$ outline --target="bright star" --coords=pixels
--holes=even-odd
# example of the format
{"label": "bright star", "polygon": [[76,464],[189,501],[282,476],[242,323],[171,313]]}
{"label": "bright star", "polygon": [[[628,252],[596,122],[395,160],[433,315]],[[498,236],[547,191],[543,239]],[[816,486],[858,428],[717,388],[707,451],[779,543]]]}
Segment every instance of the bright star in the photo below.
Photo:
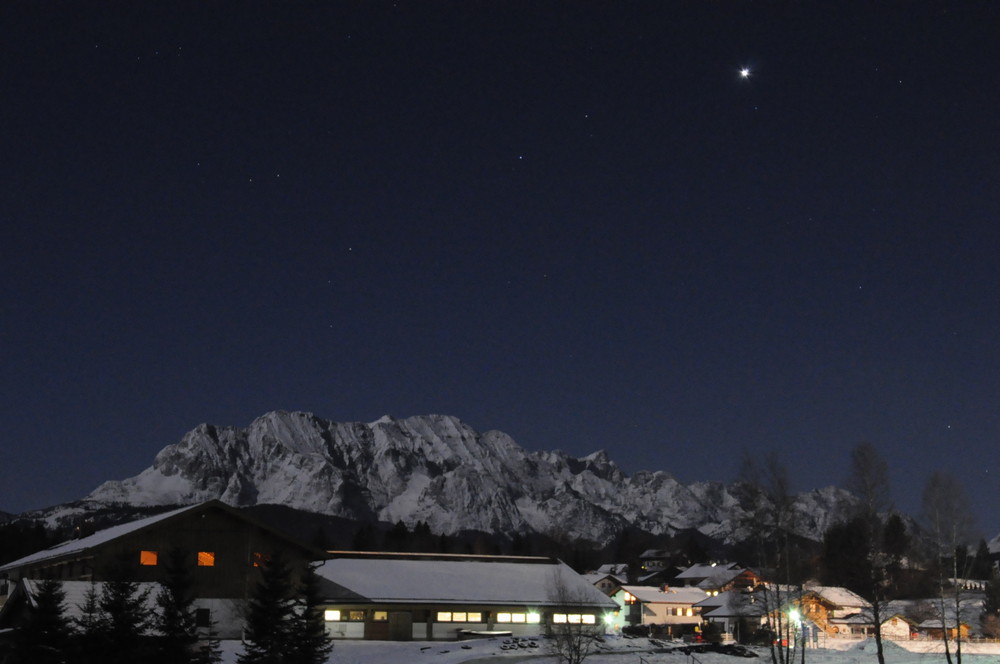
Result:
{"label": "bright star", "polygon": [[751,74],[751,70],[747,67],[742,67],[744,68],[741,68],[739,73],[741,77],[745,79],[749,78]]}

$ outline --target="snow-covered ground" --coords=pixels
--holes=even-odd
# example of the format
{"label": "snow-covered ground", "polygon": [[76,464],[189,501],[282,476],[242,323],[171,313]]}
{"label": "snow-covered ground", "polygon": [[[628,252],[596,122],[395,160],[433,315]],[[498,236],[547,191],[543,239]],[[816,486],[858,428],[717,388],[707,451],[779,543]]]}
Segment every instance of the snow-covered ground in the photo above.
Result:
{"label": "snow-covered ground", "polygon": [[[337,641],[329,660],[330,664],[459,664],[464,663],[495,664],[513,664],[520,661],[529,661],[533,664],[557,664],[557,659],[545,652],[544,639],[524,640],[527,647],[518,646],[499,638],[490,640],[421,642]],[[769,664],[770,658],[765,648],[755,649],[761,658],[751,659],[709,652],[695,654],[693,658],[679,650],[671,653],[653,653],[657,646],[644,639],[609,639],[600,650],[586,659],[586,664],[737,664],[753,662]],[[833,647],[806,649],[806,664],[877,664],[874,641],[844,641],[829,643]],[[941,642],[914,641],[905,643],[885,642],[886,664],[942,664],[945,660]],[[1000,643],[963,643],[963,664],[1000,664]],[[223,643],[225,664],[235,664],[241,643],[233,641]]]}

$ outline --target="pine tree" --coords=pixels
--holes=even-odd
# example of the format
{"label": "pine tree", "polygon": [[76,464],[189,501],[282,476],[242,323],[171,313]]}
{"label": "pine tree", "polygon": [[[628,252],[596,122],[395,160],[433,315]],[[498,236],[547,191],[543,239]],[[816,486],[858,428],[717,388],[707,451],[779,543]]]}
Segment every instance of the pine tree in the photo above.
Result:
{"label": "pine tree", "polygon": [[156,661],[161,664],[189,664],[195,651],[198,639],[195,614],[192,573],[188,562],[189,554],[180,550],[173,550],[167,554],[164,570],[165,574],[156,602],[160,610],[156,625],[159,636],[156,646]]}
{"label": "pine tree", "polygon": [[113,664],[133,664],[147,658],[149,654],[148,632],[154,622],[147,605],[150,591],[141,589],[136,581],[120,577],[115,580],[106,582],[98,602],[103,617],[102,626],[106,640],[112,646],[106,651],[105,662]]}
{"label": "pine tree", "polygon": [[295,603],[293,598],[290,569],[280,554],[273,554],[261,567],[261,578],[249,600],[244,633],[244,651],[238,655],[238,664],[286,664],[286,657],[294,650],[293,625],[296,618]]}
{"label": "pine tree", "polygon": [[323,598],[321,594],[320,578],[313,566],[307,565],[302,577],[302,581],[299,590],[301,602],[292,626],[292,642],[294,649],[285,660],[286,664],[324,664],[333,646],[326,632],[325,623],[320,605]]}
{"label": "pine tree", "polygon": [[76,632],[72,649],[73,655],[72,660],[74,664],[96,664],[103,662],[105,654],[110,647],[107,638],[107,630],[104,624],[105,620],[99,605],[99,595],[96,585],[91,585],[85,596],[84,604],[78,607],[81,611],[80,616],[73,620]]}
{"label": "pine tree", "polygon": [[11,664],[62,664],[68,660],[72,628],[70,622],[65,615],[65,594],[60,583],[54,579],[38,582],[36,587],[35,608],[30,614],[26,623],[16,631],[11,656],[5,661]]}

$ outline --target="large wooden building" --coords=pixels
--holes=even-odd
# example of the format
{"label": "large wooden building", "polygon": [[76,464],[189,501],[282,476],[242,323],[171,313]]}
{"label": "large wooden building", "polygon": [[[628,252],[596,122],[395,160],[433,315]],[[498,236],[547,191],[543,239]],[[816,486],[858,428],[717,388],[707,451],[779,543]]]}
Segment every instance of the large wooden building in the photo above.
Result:
{"label": "large wooden building", "polygon": [[243,513],[218,501],[210,501],[112,527],[82,538],[68,541],[4,565],[0,569],[6,592],[13,592],[21,579],[55,579],[67,581],[106,581],[124,567],[130,579],[142,582],[159,582],[165,577],[164,565],[173,551],[180,551],[187,557],[192,570],[197,604],[205,620],[210,620],[224,638],[238,636],[242,626],[242,607],[257,581],[260,566],[267,557],[279,551],[294,568],[321,557],[323,553],[286,537]]}

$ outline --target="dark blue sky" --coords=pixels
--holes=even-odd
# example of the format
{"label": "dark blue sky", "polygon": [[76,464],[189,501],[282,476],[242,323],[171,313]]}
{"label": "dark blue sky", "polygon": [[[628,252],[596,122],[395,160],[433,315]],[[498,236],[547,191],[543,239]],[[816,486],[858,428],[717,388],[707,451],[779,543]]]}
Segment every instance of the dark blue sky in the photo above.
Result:
{"label": "dark blue sky", "polygon": [[529,450],[560,449],[578,456],[605,448],[624,470],[667,470],[683,481],[735,479],[743,452],[781,452],[800,490],[844,483],[851,446],[869,440],[888,460],[898,506],[915,514],[923,482],[937,468],[963,476],[985,535],[998,533],[1000,410],[1000,39],[1000,8],[993,3],[505,2],[376,3],[5,3],[0,9],[0,221],[3,466],[0,508],[15,512],[82,497],[102,481],[132,476],[199,422],[243,426],[270,409],[307,410],[339,422],[431,413],[455,414],[479,430],[501,429]]}

